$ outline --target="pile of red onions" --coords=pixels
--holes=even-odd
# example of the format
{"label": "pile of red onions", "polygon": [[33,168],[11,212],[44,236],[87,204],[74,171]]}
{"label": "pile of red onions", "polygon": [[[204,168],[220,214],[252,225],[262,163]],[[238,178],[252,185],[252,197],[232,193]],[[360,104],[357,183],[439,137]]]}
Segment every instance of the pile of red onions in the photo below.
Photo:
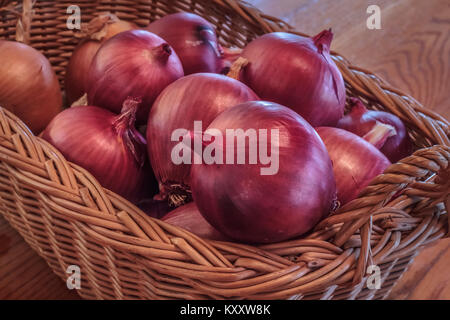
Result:
{"label": "pile of red onions", "polygon": [[266,34],[254,40],[245,47],[241,56],[249,63],[241,70],[240,79],[255,91],[258,96],[264,100],[275,102],[291,108],[307,120],[313,127],[320,126],[335,126],[344,113],[345,101],[345,88],[343,78],[337,67],[330,57],[330,46],[333,35],[330,31],[326,30],[312,38],[304,37],[293,34],[280,32]]}
{"label": "pile of red onions", "polygon": [[176,129],[194,130],[194,121],[201,121],[204,129],[224,110],[240,103],[259,99],[253,91],[241,82],[225,76],[211,73],[198,73],[181,78],[170,85],[162,92],[153,106],[150,113],[147,130],[148,152],[153,169],[157,178],[160,183],[161,195],[163,199],[170,190],[170,185],[189,185],[190,164],[175,164],[172,159],[172,150],[179,141],[173,141],[172,134]]}
{"label": "pile of red onions", "polygon": [[82,35],[85,37],[74,50],[67,66],[65,78],[65,90],[68,103],[71,104],[80,98],[83,94],[87,92],[87,75],[89,71],[90,65],[95,55],[103,42],[121,32],[137,28],[136,25],[130,22],[121,20],[111,13],[104,13],[90,21],[83,29]]}
{"label": "pile of red onions", "polygon": [[213,25],[203,18],[195,14],[185,12],[181,12],[166,16],[151,23],[146,29],[167,41],[174,49],[181,61],[186,75],[204,72],[221,73],[227,65],[226,55],[219,43]]}
{"label": "pile of red onions", "polygon": [[223,241],[227,241],[227,238],[209,224],[201,214],[198,209],[195,203],[192,202],[182,206],[172,211],[162,218],[162,220],[172,225],[185,229],[190,232],[202,238],[206,239]]}
{"label": "pile of red onions", "polygon": [[16,42],[0,40],[0,105],[13,113],[21,119],[30,129],[35,134],[39,134],[48,124],[62,109],[62,97],[57,77],[52,68],[48,60],[41,53],[27,45]]}
{"label": "pile of red onions", "polygon": [[[223,111],[208,127],[222,133],[223,141],[214,152],[230,152],[225,130],[230,129],[241,129],[245,132],[249,129],[266,130],[267,142],[260,136],[258,142],[260,149],[264,145],[274,159],[273,165],[279,167],[275,174],[262,174],[263,170],[273,164],[264,165],[262,161],[252,165],[249,160],[243,164],[193,164],[191,168],[191,184],[193,197],[200,211],[207,221],[224,235],[235,240],[254,243],[266,243],[282,241],[306,233],[322,218],[328,215],[333,208],[336,194],[335,183],[331,161],[324,144],[311,126],[300,116],[286,107],[273,103],[259,101],[244,103]],[[249,155],[249,143],[245,144],[244,149],[238,149],[237,139],[234,139],[234,155],[241,154]],[[269,138],[278,129],[278,141]],[[225,160],[227,155],[222,155]]]}
{"label": "pile of red onions", "polygon": [[341,129],[328,127],[320,127],[315,129],[325,144],[332,162],[333,166],[334,175],[336,179],[337,195],[339,202],[343,205],[356,198],[365,187],[378,175],[382,173],[391,163],[380,151],[371,144],[358,136],[354,134]]}
{"label": "pile of red onions", "polygon": [[346,130],[364,138],[367,141],[371,143],[381,151],[392,162],[396,162],[412,153],[412,143],[407,133],[405,126],[401,120],[396,116],[387,112],[367,110],[359,99],[351,98],[351,111],[338,122],[337,127]]}
{"label": "pile of red onions", "polygon": [[105,108],[115,113],[120,113],[123,101],[129,96],[142,98],[142,103],[136,115],[138,124],[146,123],[149,111],[153,103],[164,88],[171,83],[184,75],[180,60],[169,44],[159,37],[147,31],[141,30],[133,30],[123,32],[106,41],[99,49],[91,64],[88,79],[88,104]]}
{"label": "pile of red onions", "polygon": [[140,101],[136,99],[128,98],[123,104],[122,114],[117,115],[98,107],[90,106],[74,107],[67,109],[56,116],[43,133],[42,137],[54,146],[64,155],[66,159],[86,169],[105,187],[131,201],[136,202],[151,196],[156,192],[156,185],[147,160],[145,139],[141,135],[134,127],[135,117]]}
{"label": "pile of red onions", "polygon": [[[58,114],[42,133],[42,137],[60,150],[66,159],[86,169],[106,188],[133,202],[148,215],[187,230],[205,239],[251,243],[270,243],[283,241],[306,234],[339,206],[355,199],[370,182],[393,162],[410,154],[412,145],[402,121],[394,115],[378,111],[368,111],[359,100],[351,99],[351,111],[344,116],[346,93],[342,75],[329,54],[333,34],[326,30],[311,38],[280,32],[266,34],[251,42],[242,50],[232,51],[220,45],[213,25],[201,17],[191,13],[175,13],[153,22],[144,30],[137,30],[134,24],[122,21],[110,14],[102,15],[90,22],[82,32],[86,37],[73,53],[66,74],[67,98],[70,104],[86,93],[88,106],[73,107]],[[0,58],[11,63],[0,65],[0,103],[27,120],[34,130],[42,129],[60,109],[61,97],[56,77],[46,59],[29,47],[19,44],[0,41]],[[229,67],[239,54],[228,76],[223,75]],[[146,138],[135,128],[146,129]]]}

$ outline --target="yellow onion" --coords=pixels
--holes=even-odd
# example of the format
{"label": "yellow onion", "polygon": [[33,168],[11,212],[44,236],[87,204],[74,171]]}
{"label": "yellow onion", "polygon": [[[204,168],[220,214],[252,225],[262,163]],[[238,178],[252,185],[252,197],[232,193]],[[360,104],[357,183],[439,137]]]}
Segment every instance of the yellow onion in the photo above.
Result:
{"label": "yellow onion", "polygon": [[0,105],[18,116],[31,130],[35,134],[39,134],[47,125],[62,109],[62,96],[57,78],[47,58],[35,49],[27,45],[17,42],[0,40]]}

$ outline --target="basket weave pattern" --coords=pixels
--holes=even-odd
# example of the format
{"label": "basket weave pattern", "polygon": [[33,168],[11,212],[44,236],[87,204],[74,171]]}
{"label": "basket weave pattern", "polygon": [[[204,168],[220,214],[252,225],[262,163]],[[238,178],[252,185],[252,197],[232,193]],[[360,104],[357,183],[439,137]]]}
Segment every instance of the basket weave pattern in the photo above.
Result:
{"label": "basket weave pattern", "polygon": [[[343,74],[349,96],[361,98],[370,108],[388,111],[403,119],[416,146],[417,152],[390,167],[367,187],[360,196],[323,221],[305,238],[256,247],[235,243],[204,240],[184,230],[149,217],[125,200],[105,189],[85,170],[65,160],[59,152],[45,141],[34,136],[19,119],[5,109],[0,108],[0,211],[9,222],[46,261],[56,274],[65,280],[68,266],[77,264],[81,269],[81,289],[77,291],[83,298],[94,299],[353,299],[377,299],[387,297],[392,287],[418,252],[418,248],[445,236],[448,229],[450,175],[449,122],[425,108],[412,98],[402,94],[366,70],[354,66],[334,52],[333,58]],[[236,0],[205,0],[153,1],[149,0],[55,1],[0,1],[0,38],[12,40],[19,39],[42,51],[49,59],[61,81],[68,60],[77,42],[73,31],[66,28],[67,8],[72,3],[80,6],[83,22],[87,22],[100,12],[108,11],[143,26],[163,15],[182,10],[199,14],[215,24],[223,45],[242,47],[260,34],[275,31],[295,31],[288,25]],[[367,269],[372,264],[381,268],[381,290],[371,290],[366,287]]]}

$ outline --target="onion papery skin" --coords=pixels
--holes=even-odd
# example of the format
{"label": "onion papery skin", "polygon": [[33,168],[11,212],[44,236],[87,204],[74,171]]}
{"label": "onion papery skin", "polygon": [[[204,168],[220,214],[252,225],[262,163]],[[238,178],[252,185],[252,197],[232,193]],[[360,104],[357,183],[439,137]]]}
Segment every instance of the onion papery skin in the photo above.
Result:
{"label": "onion papery skin", "polygon": [[37,135],[42,132],[48,124],[62,109],[62,96],[60,87],[55,73],[46,57],[30,46],[17,42],[0,40],[0,105],[13,113],[21,119],[30,129],[33,133]]}
{"label": "onion papery skin", "polygon": [[229,239],[224,236],[206,221],[199,211],[195,203],[191,202],[180,207],[170,212],[161,219],[169,224],[170,224],[184,229],[204,239],[223,241],[228,241]]}
{"label": "onion papery skin", "polygon": [[[265,128],[270,136],[273,129],[279,129],[279,149],[272,154],[278,154],[278,171],[271,175],[262,175],[260,170],[269,165],[255,164],[215,164],[193,164],[191,170],[191,187],[194,200],[205,219],[225,236],[241,242],[256,243],[269,243],[283,241],[303,234],[311,230],[320,219],[328,215],[335,206],[336,190],[331,161],[324,144],[311,126],[300,116],[290,109],[274,103],[258,101],[240,104],[221,113],[210,125],[207,131],[213,128],[222,132],[224,145],[226,145],[225,129],[259,130]],[[238,150],[235,143],[235,156],[239,152],[249,152],[248,142],[244,150]],[[267,145],[267,151],[272,149],[272,141]]]}
{"label": "onion papery skin", "polygon": [[93,106],[84,106],[82,107],[73,107],[65,110],[55,117],[43,133],[42,138],[49,142],[59,150],[67,160],[84,168],[96,178],[102,186],[114,192],[135,203],[151,197],[157,192],[157,186],[151,171],[146,154],[146,141],[137,131],[132,124],[133,121],[127,122],[127,118],[116,115],[105,109]]}
{"label": "onion papery skin", "polygon": [[344,115],[345,101],[346,96],[344,82],[341,74],[337,67],[330,57],[329,50],[332,38],[332,31],[324,31],[313,38],[304,37],[288,33],[278,32],[266,34],[252,41],[245,47],[241,56],[248,60],[248,65],[243,68],[239,78],[255,91],[261,99],[278,103],[293,109],[309,122],[313,127],[320,126],[335,126],[339,119]]}
{"label": "onion papery skin", "polygon": [[347,131],[338,128],[324,127],[318,127],[316,130],[324,142],[330,156],[333,166],[334,175],[336,179],[337,196],[341,206],[356,198],[367,185],[377,176],[385,171],[385,169],[391,165],[390,161],[376,148],[371,144],[360,137]]}
{"label": "onion papery skin", "polygon": [[390,125],[395,128],[395,134],[387,138],[384,143],[380,146],[379,150],[386,155],[389,160],[394,163],[405,157],[409,156],[413,151],[413,145],[403,122],[396,116],[387,112],[368,110],[359,99],[352,98],[351,101],[351,111],[338,122],[337,127],[353,133],[361,137],[369,134],[374,129],[378,122],[382,124]]}
{"label": "onion papery skin", "polygon": [[171,47],[161,38],[147,31],[141,30],[124,31],[106,41],[100,48],[92,62],[88,78],[88,104],[105,108],[115,113],[120,113],[123,101],[129,96],[142,98],[142,103],[137,113],[137,124],[145,124],[148,118],[149,111],[157,97],[166,86],[184,75],[181,63],[178,57]]}
{"label": "onion papery skin", "polygon": [[218,41],[215,30],[213,25],[203,18],[195,14],[183,12],[168,15],[151,23],[146,29],[151,32],[156,34],[165,40],[172,46],[182,62],[185,75],[207,72],[216,73],[220,73],[224,67],[224,52]]}
{"label": "onion papery skin", "polygon": [[88,28],[84,33],[86,37],[78,45],[74,50],[67,66],[65,77],[65,87],[66,97],[69,105],[78,100],[81,96],[87,92],[87,77],[92,60],[103,42],[121,32],[138,28],[131,22],[120,20],[114,15],[110,14],[104,14],[95,18],[88,24]]}
{"label": "onion papery skin", "polygon": [[244,84],[236,80],[223,75],[208,73],[198,73],[181,78],[170,85],[163,91],[154,104],[150,112],[147,129],[148,152],[154,173],[160,184],[161,196],[165,198],[165,193],[171,184],[179,184],[189,186],[190,176],[190,164],[175,165],[172,160],[171,153],[178,141],[171,141],[171,136],[174,130],[182,128],[190,131],[194,129],[194,121],[201,121],[204,129],[223,111],[238,104],[249,101],[259,100],[258,96]]}

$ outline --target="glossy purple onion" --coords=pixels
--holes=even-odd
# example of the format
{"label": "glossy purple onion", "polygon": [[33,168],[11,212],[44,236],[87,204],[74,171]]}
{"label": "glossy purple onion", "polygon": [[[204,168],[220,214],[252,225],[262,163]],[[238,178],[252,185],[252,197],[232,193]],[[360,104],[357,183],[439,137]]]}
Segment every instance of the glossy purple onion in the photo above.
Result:
{"label": "glossy purple onion", "polygon": [[[240,104],[221,113],[210,125],[206,133],[213,129],[223,135],[222,150],[233,150],[235,162],[223,164],[193,164],[191,170],[191,185],[194,199],[200,211],[207,221],[227,237],[243,242],[260,243],[267,243],[283,241],[306,233],[322,218],[328,215],[335,205],[336,190],[331,161],[324,144],[313,128],[300,116],[286,107],[274,103],[258,101]],[[266,131],[267,141],[260,135],[257,144],[260,151],[265,147],[273,157],[273,161],[258,161],[251,163],[249,157],[250,145],[255,146],[256,141],[246,143],[244,147],[238,148],[237,138],[226,138],[226,129],[255,130],[260,133]],[[236,155],[241,154],[248,159],[242,164],[237,164]],[[234,148],[226,146],[230,141],[234,141]],[[216,153],[221,154],[218,147]],[[276,137],[278,129],[278,143]],[[222,155],[225,160],[227,155]]]}
{"label": "glossy purple onion", "polygon": [[276,102],[288,107],[295,111],[308,121],[313,126],[334,126],[344,114],[345,100],[346,93],[343,79],[340,72],[330,56],[330,46],[333,35],[330,31],[325,30],[313,38],[305,37],[289,33],[279,32],[266,34],[254,40],[245,47],[241,56],[249,62],[242,70],[240,79],[250,87],[264,100]]}
{"label": "glossy purple onion", "polygon": [[413,144],[406,130],[404,123],[396,116],[390,113],[379,111],[368,110],[359,99],[351,98],[351,111],[338,122],[337,127],[353,133],[363,138],[378,148],[390,161],[394,163],[405,157],[409,156],[413,150]]}
{"label": "glossy purple onion", "polygon": [[320,127],[316,129],[326,146],[333,165],[334,175],[336,179],[337,193],[338,199],[342,205],[356,198],[365,187],[378,175],[382,173],[391,163],[377,148],[357,135],[341,129],[328,127]]}
{"label": "glossy purple onion", "polygon": [[90,106],[73,107],[65,110],[56,116],[42,134],[42,138],[46,140],[58,149],[67,160],[80,166],[90,172],[99,182],[102,186],[116,193],[133,202],[137,202],[150,197],[156,193],[157,187],[147,160],[146,147],[146,141],[134,127],[135,115],[139,102],[134,99],[126,99],[121,115],[116,115],[102,108]]}
{"label": "glossy purple onion", "polygon": [[153,170],[160,184],[161,196],[165,197],[171,190],[173,185],[189,186],[190,174],[190,164],[175,164],[172,159],[172,150],[179,141],[172,141],[172,134],[177,129],[194,130],[194,121],[202,121],[203,130],[223,111],[240,103],[259,99],[253,91],[241,82],[225,76],[211,73],[200,73],[184,77],[171,84],[163,91],[154,104],[150,113],[147,130],[148,152]]}
{"label": "glossy purple onion", "polygon": [[203,72],[219,73],[223,70],[225,61],[224,51],[218,42],[215,30],[213,25],[203,18],[195,14],[183,12],[168,15],[151,23],[146,29],[167,41],[173,48],[181,60],[186,75]]}
{"label": "glossy purple onion", "polygon": [[137,113],[137,120],[140,125],[147,121],[149,111],[156,98],[166,86],[184,75],[181,63],[177,55],[167,42],[156,35],[144,30],[133,30],[120,33],[107,41],[101,46],[92,62],[87,83],[88,104],[105,108],[115,113],[120,113],[123,101],[129,96],[142,98],[142,102]]}

